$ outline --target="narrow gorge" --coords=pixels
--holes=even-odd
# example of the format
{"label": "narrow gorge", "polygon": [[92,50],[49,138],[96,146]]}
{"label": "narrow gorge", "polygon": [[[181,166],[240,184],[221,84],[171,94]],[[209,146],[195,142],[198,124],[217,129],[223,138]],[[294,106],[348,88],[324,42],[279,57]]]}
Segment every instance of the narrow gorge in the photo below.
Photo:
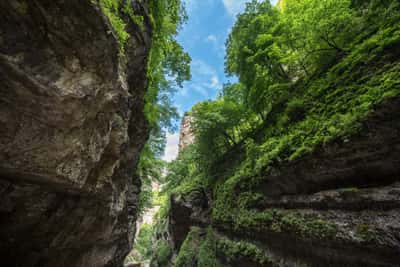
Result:
{"label": "narrow gorge", "polygon": [[[400,2],[396,0],[287,0],[271,1],[113,0],[0,0],[0,266],[9,267],[336,267],[400,267]],[[215,56],[209,63],[219,62],[225,77],[197,57]],[[188,31],[193,39],[185,40],[183,32]],[[227,35],[216,36],[215,28]],[[198,46],[210,46],[201,53]],[[225,13],[214,17],[223,7]]]}

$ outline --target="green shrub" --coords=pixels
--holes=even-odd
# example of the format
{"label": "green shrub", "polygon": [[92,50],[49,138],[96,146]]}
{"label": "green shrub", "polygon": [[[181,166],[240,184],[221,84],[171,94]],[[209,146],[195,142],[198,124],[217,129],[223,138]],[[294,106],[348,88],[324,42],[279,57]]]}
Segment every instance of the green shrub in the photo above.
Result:
{"label": "green shrub", "polygon": [[155,253],[155,257],[160,266],[167,266],[169,262],[173,251],[171,245],[165,240],[159,240],[156,246]]}
{"label": "green shrub", "polygon": [[202,240],[200,233],[201,233],[201,229],[194,226],[188,234],[179,251],[176,261],[175,267],[185,267],[192,266],[196,264],[197,264],[198,258],[199,246]]}
{"label": "green shrub", "polygon": [[265,251],[262,250],[255,245],[244,241],[238,241],[240,242],[230,240],[226,238],[222,238],[217,241],[217,246],[218,250],[222,252],[228,259],[228,261],[234,261],[242,258],[246,258],[250,260],[258,263],[262,265],[266,265],[267,263],[271,263],[271,261],[266,255]]}
{"label": "green shrub", "polygon": [[199,250],[198,259],[198,263],[197,267],[220,267],[220,265],[217,258],[216,251],[216,246],[217,246],[215,238],[211,226],[208,230],[206,238],[201,244]]}

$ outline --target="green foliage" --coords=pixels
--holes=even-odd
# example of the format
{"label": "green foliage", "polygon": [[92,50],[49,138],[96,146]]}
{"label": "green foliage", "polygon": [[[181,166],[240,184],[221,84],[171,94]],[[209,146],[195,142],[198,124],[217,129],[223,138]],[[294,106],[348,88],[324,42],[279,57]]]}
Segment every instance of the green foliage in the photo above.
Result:
{"label": "green foliage", "polygon": [[156,245],[155,254],[155,258],[159,266],[168,266],[169,261],[172,253],[172,248],[170,244],[165,240],[159,240]]}
{"label": "green foliage", "polygon": [[[108,18],[118,38],[120,45],[120,51],[123,53],[126,42],[130,36],[126,30],[126,22],[121,18],[122,12],[121,8],[123,4],[123,0],[100,0],[99,2],[102,9],[104,13]],[[133,12],[131,8],[127,2],[123,9],[125,10],[129,10],[129,12]]]}
{"label": "green foliage", "polygon": [[[160,179],[163,164],[160,158],[163,153],[166,141],[166,131],[171,131],[175,129],[173,121],[179,117],[175,107],[172,106],[171,98],[177,87],[181,87],[183,81],[190,79],[190,69],[189,65],[191,60],[189,56],[176,41],[176,36],[179,28],[186,19],[186,13],[180,0],[151,0],[148,3],[150,21],[152,25],[152,44],[148,60],[147,71],[147,77],[149,81],[147,91],[145,98],[145,114],[150,126],[150,137],[145,147],[142,152],[138,168],[138,174],[142,180],[143,184],[139,207],[141,212],[151,205],[151,188],[150,184],[152,179]],[[141,15],[135,14],[130,1],[114,0],[99,0],[100,7],[109,20],[118,38],[120,45],[120,54],[123,55],[125,46],[130,36],[126,28],[129,22],[133,22],[142,30],[144,30],[145,18]]]}
{"label": "green foliage", "polygon": [[184,150],[180,152],[178,156],[175,160],[168,164],[168,169],[167,174],[165,179],[167,183],[164,188],[164,192],[180,191],[176,189],[192,179],[195,174],[197,170],[195,162],[195,154],[193,146],[187,146]]}
{"label": "green foliage", "polygon": [[157,266],[164,266],[166,267],[171,266],[172,262],[171,260],[173,253],[173,247],[168,240],[168,225],[169,221],[168,216],[170,207],[169,204],[169,200],[164,194],[158,194],[156,202],[158,203],[155,205],[160,205],[159,211],[155,214],[154,219],[155,222],[152,227],[152,253],[150,257],[152,263],[157,263],[156,267]]}
{"label": "green foliage", "polygon": [[161,132],[163,128],[172,129],[171,118],[177,118],[177,113],[175,108],[171,104],[171,100],[170,96],[174,93],[177,87],[182,86],[182,82],[190,79],[190,57],[176,41],[176,37],[179,28],[186,18],[185,11],[180,0],[151,0],[149,6],[153,27],[153,42],[148,62],[148,69],[149,87],[145,99],[146,103],[145,112],[150,125],[155,133]]}
{"label": "green foliage", "polygon": [[165,164],[156,154],[157,148],[151,148],[151,146],[157,143],[151,139],[153,138],[151,136],[150,139],[145,146],[142,151],[141,156],[138,167],[138,174],[141,179],[142,184],[140,196],[139,201],[139,214],[143,214],[147,209],[153,206],[153,200],[152,181],[160,181],[162,176],[163,168]]}
{"label": "green foliage", "polygon": [[209,177],[205,176],[203,164],[198,152],[198,148],[194,145],[189,145],[181,151],[176,159],[167,165],[167,171],[165,179],[166,184],[163,188],[163,193],[167,195],[174,194],[189,194],[192,192],[200,190],[206,190],[212,187],[212,181]]}
{"label": "green foliage", "polygon": [[198,144],[197,148],[200,156],[203,156],[202,162],[206,163],[217,159],[240,141],[241,137],[244,135],[245,127],[237,127],[246,122],[246,112],[240,104],[221,98],[214,101],[204,102],[199,104],[194,107],[193,112],[195,118],[193,127],[196,134],[196,143]]}
{"label": "green foliage", "polygon": [[219,267],[221,266],[217,258],[216,252],[217,248],[217,245],[211,226],[208,230],[206,238],[201,244],[199,249],[198,258],[198,267]]}
{"label": "green foliage", "polygon": [[[233,230],[240,231],[250,232],[254,231],[259,232],[265,231],[267,232],[284,233],[288,233],[310,239],[335,239],[338,232],[338,228],[336,224],[324,220],[313,215],[306,215],[296,212],[276,209],[259,212],[249,209],[241,204],[243,201],[241,196],[235,197],[236,201],[231,199],[225,199],[224,201],[230,204],[223,203],[220,199],[215,203],[215,207],[213,210],[213,217],[216,221],[228,225],[233,224]],[[229,205],[242,205],[233,209]]]}
{"label": "green foliage", "polygon": [[[285,56],[284,61],[290,65],[297,65],[297,75],[311,74],[323,70],[328,66],[339,58],[344,56],[348,52],[352,45],[354,35],[358,34],[363,30],[360,26],[360,19],[356,15],[356,11],[350,8],[351,0],[323,0],[319,1],[309,0],[296,1],[292,0],[288,0],[282,16],[282,23],[287,26],[283,35],[285,43],[288,44],[289,53]],[[302,73],[300,66],[304,73]]]}
{"label": "green foliage", "polygon": [[226,238],[222,238],[217,241],[217,246],[218,250],[222,252],[227,257],[228,261],[234,261],[241,258],[246,258],[252,261],[260,264],[265,265],[272,261],[267,257],[265,252],[253,244],[243,241],[238,242],[230,240]]}
{"label": "green foliage", "polygon": [[183,267],[192,266],[197,263],[198,252],[199,246],[202,240],[201,235],[201,231],[198,227],[193,227],[187,236],[181,247],[178,255],[176,259],[175,267]]}
{"label": "green foliage", "polygon": [[356,236],[362,240],[363,241],[370,242],[375,241],[377,237],[377,233],[372,229],[370,228],[372,227],[366,224],[358,224],[356,230]]}
{"label": "green foliage", "polygon": [[[361,123],[374,107],[387,97],[400,95],[400,85],[398,81],[400,66],[393,44],[400,45],[399,24],[388,23],[386,19],[393,19],[397,14],[383,10],[381,14],[393,14],[384,19],[380,14],[381,22],[373,27],[377,30],[367,37],[361,32],[362,38],[353,38],[359,42],[353,42],[340,57],[335,57],[335,63],[329,68],[318,74],[303,73],[304,78],[293,82],[295,90],[288,93],[288,97],[282,108],[277,108],[265,121],[270,124],[260,126],[264,135],[258,134],[257,138],[247,138],[244,145],[246,156],[235,173],[220,184],[215,190],[216,199],[213,205],[213,220],[228,225],[232,225],[237,230],[253,231],[262,229],[275,232],[290,232],[304,237],[322,239],[336,237],[336,226],[318,218],[308,218],[298,214],[287,214],[276,211],[258,212],[252,208],[257,205],[257,186],[270,173],[279,173],[279,166],[283,163],[299,159],[334,140],[348,142],[353,136],[363,130]],[[368,12],[360,14],[349,11],[354,14],[357,25],[367,25]],[[396,3],[390,7],[399,9]],[[315,66],[319,66],[315,60]]]}
{"label": "green foliage", "polygon": [[290,85],[290,78],[281,59],[283,51],[279,44],[280,40],[280,27],[279,23],[280,14],[268,1],[260,2],[254,0],[248,4],[245,12],[239,16],[227,42],[227,52],[226,69],[228,73],[238,75],[240,81],[243,85],[245,101],[246,105],[252,110],[257,113],[264,119],[275,104],[278,104],[287,97],[286,91]]}
{"label": "green foliage", "polygon": [[[230,231],[244,233],[287,233],[311,240],[321,240],[342,238],[337,225],[321,217],[287,210],[258,210],[264,198],[260,185],[267,179],[278,177],[283,164],[298,160],[333,142],[346,143],[365,130],[363,122],[375,107],[388,98],[400,95],[400,64],[399,60],[400,34],[400,2],[393,0],[378,1],[336,0],[289,0],[281,2],[280,9],[271,6],[268,1],[251,1],[243,14],[239,16],[227,42],[226,71],[239,77],[239,83],[226,85],[217,100],[196,104],[191,113],[194,118],[195,144],[181,154],[176,161],[170,164],[166,180],[169,184],[167,191],[183,194],[200,187],[213,190],[212,221]],[[195,243],[193,232],[185,243],[184,249],[180,253],[180,267],[197,260],[206,266],[214,266],[215,251],[223,250],[234,257],[247,257],[258,258],[257,254],[263,254],[250,244],[236,244],[232,241],[223,241],[214,250],[215,240],[211,235],[200,243]],[[373,232],[361,224],[356,233],[362,241],[372,240]],[[223,161],[233,162],[235,171],[219,174],[217,168],[225,168]],[[352,196],[357,192],[354,188],[342,191],[344,197]],[[199,258],[189,250],[200,246]],[[240,160],[231,160],[232,155]]]}
{"label": "green foliage", "polygon": [[152,238],[153,230],[151,225],[145,224],[141,226],[138,236],[135,241],[135,249],[139,252],[140,258],[135,260],[141,261],[149,260],[152,254]]}
{"label": "green foliage", "polygon": [[150,126],[150,138],[144,151],[142,152],[139,166],[139,170],[144,173],[155,172],[158,174],[151,177],[161,177],[159,170],[163,165],[159,159],[163,153],[166,142],[166,132],[175,130],[174,121],[179,117],[176,109],[172,104],[171,99],[177,88],[182,86],[183,81],[190,79],[190,57],[176,41],[176,36],[179,28],[186,18],[186,14],[184,9],[180,0],[151,0],[149,3],[150,17],[153,28],[153,33],[152,46],[150,52],[147,69],[147,76],[149,81],[148,88],[145,98],[145,114]]}
{"label": "green foliage", "polygon": [[[248,96],[245,102],[253,111],[264,112],[263,119],[257,126],[256,134],[244,135],[242,143],[246,156],[232,176],[226,178],[215,190],[217,200],[214,204],[214,215],[218,218],[220,213],[234,221],[238,206],[248,201],[237,196],[237,192],[254,192],[262,179],[270,173],[278,171],[276,167],[283,163],[299,159],[334,140],[348,142],[352,136],[363,130],[361,122],[375,106],[388,97],[400,94],[398,53],[394,47],[400,44],[399,26],[398,22],[400,6],[396,1],[389,1],[380,5],[375,1],[374,11],[367,8],[360,11],[351,9],[351,3],[347,1],[335,1],[341,11],[342,15],[337,14],[332,1],[302,1],[287,1],[285,11],[280,13],[266,3],[253,2],[249,4],[244,14],[240,15],[228,42],[227,70],[238,75],[242,85],[237,86],[243,93],[233,94]],[[328,65],[315,59],[321,58],[321,51],[315,51],[314,59],[307,63],[308,71],[295,70],[303,49],[284,46],[285,53],[296,50],[290,60],[284,64],[292,85],[286,88],[281,87],[280,71],[273,62],[254,62],[258,48],[256,40],[264,44],[263,49],[274,51],[273,43],[287,45],[286,33],[299,31],[293,23],[302,23],[303,19],[311,24],[305,38],[295,37],[311,46],[315,46],[318,40],[315,36],[320,35],[323,28],[330,29],[346,23],[352,27],[345,27],[327,40],[321,39],[318,47],[326,47],[335,43],[340,49],[330,48],[335,54]],[[255,96],[261,96],[274,88],[276,84],[286,93],[278,94],[282,98],[276,98],[271,95],[261,103],[249,101],[249,97],[255,85]],[[259,75],[255,69],[256,65],[265,69],[268,88],[253,84]],[[372,34],[369,29],[371,12],[380,17]],[[199,146],[206,145],[206,139],[196,139]],[[281,26],[272,26],[271,20],[280,21]],[[322,28],[314,28],[320,23],[324,24]],[[368,37],[360,28],[369,31]],[[263,28],[259,21],[263,21],[267,28]],[[352,42],[343,41],[349,39],[351,34]],[[288,55],[282,53],[282,60]],[[292,16],[290,24],[287,16]],[[278,71],[273,75],[269,72]],[[266,33],[272,35],[267,38]],[[211,124],[208,129],[213,129]]]}

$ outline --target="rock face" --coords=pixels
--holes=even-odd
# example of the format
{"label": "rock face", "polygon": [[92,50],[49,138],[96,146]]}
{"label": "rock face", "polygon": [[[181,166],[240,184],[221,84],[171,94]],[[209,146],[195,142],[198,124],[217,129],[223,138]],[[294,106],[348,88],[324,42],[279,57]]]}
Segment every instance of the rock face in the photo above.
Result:
{"label": "rock face", "polygon": [[[276,166],[273,171],[265,175],[264,182],[253,189],[252,195],[259,198],[245,205],[249,215],[260,214],[259,219],[240,218],[245,222],[240,224],[230,219],[222,220],[208,214],[213,202],[218,201],[203,193],[194,191],[185,196],[173,196],[171,202],[169,234],[175,242],[177,251],[191,228],[200,227],[204,230],[211,226],[215,240],[216,254],[221,266],[228,267],[253,266],[300,267],[304,266],[317,267],[325,266],[340,267],[396,267],[400,266],[400,118],[400,97],[395,97],[378,106],[364,122],[364,130],[361,134],[325,146],[313,154],[298,161]],[[242,188],[236,188],[237,195],[236,200],[240,198]],[[256,258],[262,255],[262,262]],[[238,208],[241,203],[235,203]]]}
{"label": "rock face", "polygon": [[193,118],[191,115],[187,114],[183,117],[181,124],[179,140],[179,151],[181,151],[186,147],[189,145],[194,143],[194,134],[191,125],[193,122]]}
{"label": "rock face", "polygon": [[203,190],[200,189],[192,191],[186,195],[171,196],[168,231],[175,249],[178,251],[185,239],[187,235],[190,231],[190,228],[194,226],[203,227],[207,227],[210,222],[210,205],[209,201],[210,197]]}
{"label": "rock face", "polygon": [[400,97],[395,97],[383,103],[364,121],[364,131],[360,134],[342,142],[333,143],[321,149],[312,155],[297,162],[276,168],[266,179],[259,189],[265,198],[251,208],[269,212],[272,216],[272,225],[256,228],[251,227],[242,229],[242,237],[261,241],[268,250],[270,257],[278,262],[283,262],[288,266],[372,266],[377,267],[400,266],[400,193],[399,189],[400,171]]}
{"label": "rock face", "polygon": [[36,1],[14,0],[0,2],[0,219],[0,255],[3,266],[91,266],[121,266],[125,256],[131,247],[135,229],[137,196],[140,190],[140,180],[134,174],[140,151],[148,135],[143,112],[143,97],[146,87],[146,63],[151,37],[149,23],[143,2],[131,1],[135,12],[144,16],[144,28],[128,23],[130,37],[125,49],[125,56],[120,56],[119,44],[108,21],[95,1],[87,0],[71,0],[65,1],[43,0]]}

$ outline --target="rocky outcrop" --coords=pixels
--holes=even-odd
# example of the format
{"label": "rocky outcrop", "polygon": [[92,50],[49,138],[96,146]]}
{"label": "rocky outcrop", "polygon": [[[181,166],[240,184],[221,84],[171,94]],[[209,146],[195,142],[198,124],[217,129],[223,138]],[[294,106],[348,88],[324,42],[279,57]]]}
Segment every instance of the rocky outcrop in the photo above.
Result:
{"label": "rocky outcrop", "polygon": [[[153,238],[153,245],[155,252],[152,256],[150,267],[168,267],[175,266],[178,253],[181,249],[184,242],[187,238],[190,232],[195,228],[202,232],[210,223],[211,209],[210,196],[207,195],[205,191],[199,188],[191,191],[185,194],[173,195],[170,197],[169,204],[169,213],[163,218],[158,218],[157,224],[154,226],[155,230],[155,234]],[[199,245],[203,241],[196,237],[193,243]],[[195,250],[196,246],[190,246]]]}
{"label": "rocky outcrop", "polygon": [[121,266],[125,256],[129,251],[134,236],[138,193],[140,189],[140,181],[134,174],[140,151],[147,137],[147,128],[143,113],[143,98],[146,87],[146,64],[150,41],[150,28],[143,1],[132,1],[132,6],[136,13],[144,16],[144,28],[127,21],[130,36],[122,56],[117,37],[95,0],[75,0],[63,1],[43,0],[33,1],[17,0],[0,2],[0,198],[0,254],[2,266],[91,266]]}
{"label": "rocky outcrop", "polygon": [[265,194],[272,197],[281,195],[308,194],[324,190],[346,187],[373,187],[379,185],[387,185],[399,180],[400,176],[400,98],[397,97],[386,102],[380,106],[365,120],[363,128],[359,135],[347,138],[324,147],[312,155],[299,161],[290,163],[286,166],[277,166],[266,179],[262,186]]}
{"label": "rocky outcrop", "polygon": [[[231,199],[219,199],[220,195],[214,195],[215,199],[204,193],[197,191],[179,196],[172,196],[171,202],[169,234],[178,246],[174,247],[177,251],[192,229],[199,227],[203,230],[212,229],[212,240],[208,237],[206,242],[211,242],[220,265],[228,267],[251,266],[259,267],[272,266],[298,267],[303,266],[318,267],[322,266],[343,267],[395,267],[400,266],[400,148],[400,98],[396,97],[386,101],[377,107],[363,122],[363,129],[360,134],[335,141],[322,147],[311,155],[290,163],[278,165],[268,172],[258,185],[253,187],[251,192],[246,192],[239,182],[234,190],[235,194]],[[230,216],[222,217],[211,215],[212,203],[217,201],[223,202],[234,201],[232,210],[216,212],[228,212]],[[199,243],[194,249],[198,252],[205,245]]]}
{"label": "rocky outcrop", "polygon": [[173,195],[170,202],[169,225],[169,232],[175,249],[178,251],[190,230],[192,226],[196,226],[206,228],[210,223],[210,207],[210,198],[203,189],[199,188],[192,191],[184,195]]}
{"label": "rocky outcrop", "polygon": [[263,197],[247,206],[248,210],[255,211],[259,214],[246,223],[233,227],[229,222],[214,221],[215,227],[230,238],[244,240],[255,245],[272,261],[264,266],[353,266],[394,267],[400,265],[400,201],[399,183],[400,179],[400,98],[397,97],[387,101],[377,108],[364,122],[364,130],[357,136],[327,145],[312,155],[284,166],[277,166],[265,178],[253,193]]}
{"label": "rocky outcrop", "polygon": [[194,138],[193,128],[191,124],[193,123],[193,118],[194,117],[189,114],[185,114],[185,115],[182,120],[180,128],[179,145],[179,151],[181,151],[186,147],[194,143]]}

